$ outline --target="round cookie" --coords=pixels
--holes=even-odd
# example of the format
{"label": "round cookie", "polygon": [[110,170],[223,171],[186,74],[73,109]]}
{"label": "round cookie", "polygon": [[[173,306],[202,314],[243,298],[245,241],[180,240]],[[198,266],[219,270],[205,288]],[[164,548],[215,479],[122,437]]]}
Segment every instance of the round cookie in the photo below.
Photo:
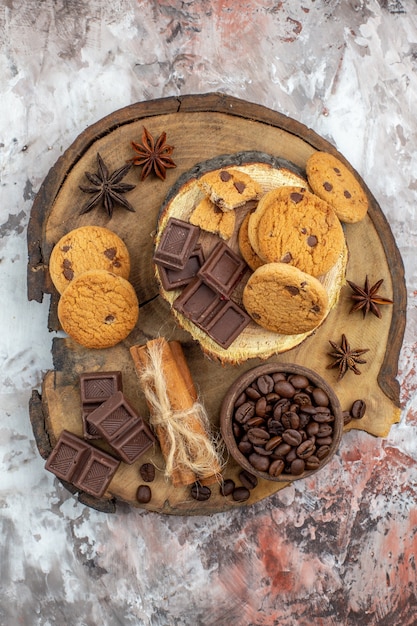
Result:
{"label": "round cookie", "polygon": [[240,252],[243,258],[247,264],[253,271],[259,267],[264,264],[264,263],[256,253],[251,245],[249,238],[248,229],[249,221],[251,213],[248,213],[245,217],[240,227],[238,235],[238,243]]}
{"label": "round cookie", "polygon": [[353,223],[360,221],[365,217],[368,209],[368,199],[365,192],[350,170],[338,159],[329,153],[321,152],[316,152],[311,155],[306,164],[306,170],[308,181],[315,194],[329,203],[333,208],[339,219],[344,222]]}
{"label": "round cookie", "polygon": [[58,304],[58,317],[64,331],[77,342],[88,348],[106,348],[115,345],[127,337],[136,324],[139,313],[139,307],[137,297],[133,286],[125,279],[105,270],[90,270],[73,279],[63,293]]}
{"label": "round cookie", "polygon": [[301,187],[282,187],[265,194],[258,203],[258,207],[250,217],[248,231],[250,242],[258,256],[266,263],[282,262],[292,265],[303,271],[316,277],[326,273],[332,268],[343,251],[345,243],[343,230],[340,222],[330,205],[312,193]]}
{"label": "round cookie", "polygon": [[286,335],[294,335],[311,331],[321,323],[327,314],[329,305],[327,292],[321,283],[317,279],[293,266],[282,263],[269,263],[258,268],[250,277],[243,291],[243,304],[247,312],[256,323],[268,330]]}
{"label": "round cookie", "polygon": [[85,271],[93,269],[103,269],[127,279],[130,272],[130,257],[127,247],[118,235],[107,228],[96,226],[84,226],[73,230],[64,235],[54,247],[51,253],[49,264],[49,270],[52,282],[61,295],[73,279]]}

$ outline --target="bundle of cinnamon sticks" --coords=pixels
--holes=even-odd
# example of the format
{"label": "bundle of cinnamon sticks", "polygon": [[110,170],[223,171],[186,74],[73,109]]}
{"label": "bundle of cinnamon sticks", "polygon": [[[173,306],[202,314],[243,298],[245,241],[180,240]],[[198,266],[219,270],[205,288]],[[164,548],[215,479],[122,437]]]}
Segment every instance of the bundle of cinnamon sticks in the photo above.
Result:
{"label": "bundle of cinnamon sticks", "polygon": [[180,343],[176,341],[167,342],[164,338],[159,338],[142,345],[131,346],[130,351],[150,412],[150,422],[159,441],[166,465],[166,473],[175,487],[190,485],[197,481],[204,486],[219,480],[221,469],[221,456],[215,441],[210,432],[209,420],[202,405],[198,400],[196,389]]}

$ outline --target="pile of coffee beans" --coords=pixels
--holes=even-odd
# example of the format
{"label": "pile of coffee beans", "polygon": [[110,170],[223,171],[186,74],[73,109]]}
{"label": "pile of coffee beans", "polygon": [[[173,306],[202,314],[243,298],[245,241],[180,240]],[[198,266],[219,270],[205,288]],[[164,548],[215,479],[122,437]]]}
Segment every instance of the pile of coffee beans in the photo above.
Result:
{"label": "pile of coffee beans", "polygon": [[232,423],[233,432],[238,448],[255,470],[266,473],[274,479],[285,474],[298,477],[306,471],[316,470],[321,466],[331,450],[334,432],[333,426],[335,420],[328,395],[325,390],[317,386],[304,375],[280,372],[260,375],[241,393],[234,403]]}

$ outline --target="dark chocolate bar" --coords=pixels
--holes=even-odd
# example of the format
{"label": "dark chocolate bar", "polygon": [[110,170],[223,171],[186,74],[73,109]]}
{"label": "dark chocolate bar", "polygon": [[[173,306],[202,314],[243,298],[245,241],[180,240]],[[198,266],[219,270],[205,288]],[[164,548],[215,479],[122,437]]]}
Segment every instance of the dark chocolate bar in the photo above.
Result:
{"label": "dark chocolate bar", "polygon": [[200,228],[182,220],[170,217],[163,232],[158,246],[153,257],[154,262],[165,267],[173,269],[183,269],[195,247],[200,233]]}
{"label": "dark chocolate bar", "polygon": [[79,378],[80,380],[80,391],[82,407],[82,414],[83,432],[84,438],[91,440],[100,439],[101,435],[95,427],[87,421],[88,415],[112,395],[118,391],[123,391],[122,376],[121,371],[113,371],[101,372],[94,372],[82,373]]}
{"label": "dark chocolate bar", "polygon": [[61,434],[44,467],[61,479],[72,484],[82,491],[99,498],[103,495],[121,462],[105,452],[96,448],[71,432],[64,430]]}
{"label": "dark chocolate bar", "polygon": [[96,428],[101,435],[110,445],[118,456],[126,463],[131,464],[135,461],[154,444],[155,438],[151,430],[147,424],[131,405],[125,397],[122,392],[116,392],[87,417],[87,422]]}
{"label": "dark chocolate bar", "polygon": [[226,296],[230,294],[242,276],[247,266],[245,261],[239,256],[224,242],[220,241],[215,247],[197,274],[207,284]]}
{"label": "dark chocolate bar", "polygon": [[190,256],[183,269],[171,269],[160,265],[158,269],[162,287],[167,291],[177,289],[186,286],[191,280],[197,276],[197,274],[204,262],[204,256],[200,245],[198,244]]}

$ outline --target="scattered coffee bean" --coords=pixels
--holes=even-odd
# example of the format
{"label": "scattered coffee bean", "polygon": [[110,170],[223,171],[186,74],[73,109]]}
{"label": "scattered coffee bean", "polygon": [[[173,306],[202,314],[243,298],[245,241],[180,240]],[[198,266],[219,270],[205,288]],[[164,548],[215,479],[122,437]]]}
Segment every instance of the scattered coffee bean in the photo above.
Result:
{"label": "scattered coffee bean", "polygon": [[138,502],[146,504],[147,503],[151,500],[152,495],[151,488],[147,485],[140,485],[137,490],[136,497]]}
{"label": "scattered coffee bean", "polygon": [[351,414],[349,410],[346,410],[342,412],[344,424],[345,425],[349,424],[352,420],[352,418]]}
{"label": "scattered coffee bean", "polygon": [[236,487],[233,492],[232,495],[233,500],[237,502],[242,502],[247,500],[250,496],[250,491],[246,487],[240,486],[242,487]]}
{"label": "scattered coffee bean", "polygon": [[364,401],[359,399],[355,401],[354,401],[351,407],[350,412],[352,418],[355,419],[362,419],[366,411],[366,405]]}
{"label": "scattered coffee bean", "polygon": [[155,476],[155,466],[151,463],[145,463],[140,466],[139,471],[141,477],[144,482],[151,482],[154,480]]}
{"label": "scattered coffee bean", "polygon": [[221,495],[226,496],[224,497],[229,496],[233,492],[235,488],[235,484],[233,480],[231,479],[225,479],[220,486],[220,491]]}
{"label": "scattered coffee bean", "polygon": [[200,501],[205,501],[209,499],[211,495],[211,491],[209,487],[201,485],[197,482],[192,485],[191,490],[191,495],[195,500]]}
{"label": "scattered coffee bean", "polygon": [[242,470],[239,474],[239,478],[243,486],[250,490],[255,488],[257,486],[258,482],[258,481],[257,477],[246,470]]}
{"label": "scattered coffee bean", "polygon": [[[327,392],[310,381],[307,376],[300,374],[285,374],[283,371],[260,376],[241,393],[234,406],[233,423],[233,432],[239,449],[256,471],[268,473],[271,477],[276,478],[283,474],[302,475],[304,471],[312,471],[320,468],[331,451],[334,434],[333,423],[335,419]],[[364,402],[358,400],[354,405],[354,413],[358,416],[364,413]],[[249,484],[243,481],[244,487],[249,490]]]}

